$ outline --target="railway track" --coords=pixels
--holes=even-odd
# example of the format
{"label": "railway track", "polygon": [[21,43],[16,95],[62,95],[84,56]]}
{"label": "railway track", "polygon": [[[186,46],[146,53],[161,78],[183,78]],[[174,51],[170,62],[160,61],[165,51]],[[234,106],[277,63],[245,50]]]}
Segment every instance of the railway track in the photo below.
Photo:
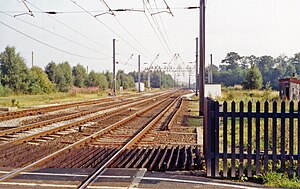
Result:
{"label": "railway track", "polygon": [[[23,117],[37,115],[64,109],[68,108],[84,106],[93,105],[100,103],[113,101],[115,100],[125,98],[121,96],[122,97],[110,97],[101,99],[85,101],[72,103],[68,103],[59,105],[56,105],[38,108],[29,109],[25,110],[15,111],[13,112],[1,113],[0,121],[4,121],[18,118]],[[130,95],[133,96],[137,96],[135,95]]]}
{"label": "railway track", "polygon": [[[114,113],[125,109],[131,107],[138,105],[144,102],[151,101],[151,99],[156,98],[156,97],[145,97],[128,101],[124,100],[120,102],[112,104],[112,103],[106,105],[102,107],[90,110],[86,110],[81,112],[75,113],[68,115],[52,119],[34,123],[15,128],[5,130],[0,132],[0,147],[7,144],[18,143],[38,138],[42,136],[50,135],[56,132],[63,131],[71,128],[77,126],[81,126],[84,124]],[[48,125],[55,123],[70,120],[76,118],[81,118],[81,119],[68,124],[63,124],[59,126],[52,128]],[[82,119],[83,116],[88,118]],[[96,113],[102,111],[102,113]],[[29,134],[33,132],[35,134]],[[40,128],[44,127],[44,129]]]}
{"label": "railway track", "polygon": [[[158,145],[153,141],[144,140],[149,136],[154,135],[151,131],[154,127],[157,129],[161,123],[169,124],[181,106],[181,98],[177,97],[173,96],[163,100],[156,100],[157,102],[146,107],[140,104],[135,107],[131,106],[114,112],[104,118],[99,117],[89,121],[97,124],[86,127],[78,133],[79,127],[72,133],[73,139],[68,140],[63,136],[54,132],[42,135],[17,142],[13,145],[4,145],[2,150],[7,152],[4,156],[8,157],[14,153],[29,153],[26,151],[31,149],[33,144],[40,147],[41,151],[45,151],[46,156],[41,155],[36,158],[32,158],[23,164],[12,165],[12,161],[5,165],[0,163],[0,166],[21,167],[17,170],[9,173],[0,177],[0,182],[11,178],[17,175],[21,172],[34,167],[55,168],[95,168],[93,174],[86,178],[78,188],[85,188],[94,180],[101,171],[108,167],[115,168],[144,168],[155,171],[178,170],[191,170],[200,168],[202,161],[199,146],[195,145]],[[57,141],[61,145],[59,149],[50,142]],[[74,130],[75,125],[63,130],[68,133],[68,130]],[[40,145],[43,141],[47,145]],[[15,152],[8,152],[15,148]],[[117,116],[120,121],[115,121]],[[4,157],[0,155],[0,160]],[[85,124],[81,122],[79,125]],[[64,141],[60,140],[62,137]]]}
{"label": "railway track", "polygon": [[[149,106],[145,109],[138,111],[138,113],[133,114],[133,115],[126,118],[95,133],[80,140],[70,145],[65,145],[65,147],[61,149],[57,150],[46,157],[38,156],[40,158],[39,160],[20,169],[18,170],[25,170],[29,168],[30,167],[38,165],[43,162],[49,159],[50,158],[52,158],[61,153],[73,147],[82,145],[88,142],[102,134],[116,127],[121,124],[126,123],[128,120],[133,119],[138,116],[141,112],[141,111],[145,111],[152,108],[156,106],[156,104],[150,106],[148,105]],[[3,147],[6,147],[7,153],[2,156],[2,158],[8,157],[10,155],[9,154],[13,156],[13,155],[18,152],[12,152],[11,148],[18,148],[22,150],[25,149],[23,152],[24,153],[26,152],[26,149],[30,149],[30,146],[24,147],[21,143],[19,146],[17,145],[12,146],[8,145]],[[47,145],[46,145],[50,152],[51,150],[51,147]],[[1,178],[0,181],[7,178],[6,176],[5,176]],[[148,99],[144,101],[152,101]],[[166,96],[166,94],[162,95],[160,96]],[[140,102],[136,102],[138,103],[142,103],[141,100]],[[55,147],[52,148],[52,150],[54,148],[55,150]],[[50,153],[46,153],[44,154],[48,154]],[[29,163],[25,163],[25,165],[27,164]],[[157,102],[160,103],[162,102]]]}

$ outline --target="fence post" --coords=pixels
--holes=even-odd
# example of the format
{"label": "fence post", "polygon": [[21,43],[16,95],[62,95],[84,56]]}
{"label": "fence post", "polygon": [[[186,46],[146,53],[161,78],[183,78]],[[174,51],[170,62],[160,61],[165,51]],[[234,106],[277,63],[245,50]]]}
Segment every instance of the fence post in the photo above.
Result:
{"label": "fence post", "polygon": [[291,178],[293,176],[293,172],[294,164],[293,166],[294,160],[293,162],[294,156],[293,158],[294,152],[294,141],[294,116],[293,118],[294,110],[294,103],[292,100],[290,103],[289,121],[289,166],[288,174]]}
{"label": "fence post", "polygon": [[211,146],[210,142],[211,136],[211,110],[212,102],[210,99],[206,98],[206,100],[207,104],[205,113],[206,115],[204,116],[205,122],[205,132],[204,130],[205,136],[205,145],[205,157],[207,172],[207,176],[210,177],[212,176],[212,172],[211,155]]}
{"label": "fence post", "polygon": [[220,115],[219,110],[220,108],[218,100],[217,102],[214,102],[214,107],[213,112],[214,110],[212,125],[212,133],[213,151],[212,151],[214,154],[214,175],[215,177],[219,177],[219,141],[220,143],[219,134],[219,119]]}

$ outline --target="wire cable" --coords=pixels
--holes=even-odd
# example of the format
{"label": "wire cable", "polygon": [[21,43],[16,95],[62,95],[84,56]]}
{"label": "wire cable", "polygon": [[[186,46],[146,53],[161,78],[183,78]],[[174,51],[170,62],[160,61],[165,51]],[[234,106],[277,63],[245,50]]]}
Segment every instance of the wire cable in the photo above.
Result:
{"label": "wire cable", "polygon": [[142,54],[144,54],[139,51],[139,50],[132,45],[126,40],[117,33],[112,29],[101,21],[87,10],[73,0],[69,0],[72,2],[76,5],[81,9],[85,11],[88,14],[94,18],[106,28],[116,35],[117,36],[122,40],[128,45],[139,53]]}
{"label": "wire cable", "polygon": [[84,45],[75,41],[65,37],[59,34],[53,32],[37,25],[31,23],[26,21],[19,18],[17,18],[6,13],[2,11],[0,11],[0,13],[4,14],[10,17],[14,18],[27,24],[37,28],[43,30],[56,36],[66,40],[73,43],[90,50],[98,53],[105,56],[109,57],[109,56],[101,52]]}
{"label": "wire cable", "polygon": [[[162,40],[159,36],[156,30],[155,29],[155,28],[149,18],[147,14],[145,13],[147,12],[144,13],[150,25],[156,36],[159,40],[163,48],[167,54],[171,54],[170,53],[165,46],[165,45]],[[145,1],[143,0],[144,8],[146,8],[148,11],[149,13],[149,10],[147,6],[146,5]]]}
{"label": "wire cable", "polygon": [[51,45],[44,42],[26,34],[16,29],[1,21],[0,22],[1,24],[21,34],[37,42],[49,47],[58,51],[63,52],[70,55],[76,56],[82,58],[90,59],[103,60],[107,60],[107,58],[97,58],[84,56],[80,55],[67,51],[64,50]]}
{"label": "wire cable", "polygon": [[[107,51],[111,51],[111,49],[96,41],[90,38],[84,34],[78,31],[61,21],[48,14],[47,14],[50,18],[54,20],[67,28],[83,37],[84,38],[100,46],[106,50]],[[36,6],[32,3],[27,0],[26,1],[26,2],[34,7],[40,11],[45,13],[46,12]]]}
{"label": "wire cable", "polygon": [[[161,22],[163,30],[166,36],[168,44],[170,45],[171,49],[173,49],[169,38],[165,28],[165,26],[162,19],[160,14],[159,13],[159,18]],[[158,11],[158,7],[156,1],[157,0],[154,0],[155,6],[157,11]]]}
{"label": "wire cable", "polygon": [[[167,42],[167,41],[164,36],[164,35],[161,30],[159,26],[158,22],[151,12],[150,11],[146,5],[146,8],[151,16],[151,17],[155,24],[158,31],[161,36],[161,37],[163,40],[170,54],[172,52],[170,47],[168,43]],[[153,12],[153,10],[150,3],[149,4],[150,8]]]}

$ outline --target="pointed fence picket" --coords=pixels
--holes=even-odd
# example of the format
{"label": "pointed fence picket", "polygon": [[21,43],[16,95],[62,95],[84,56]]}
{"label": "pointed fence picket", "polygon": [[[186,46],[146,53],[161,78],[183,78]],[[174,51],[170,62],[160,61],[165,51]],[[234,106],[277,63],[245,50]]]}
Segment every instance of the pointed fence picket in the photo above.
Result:
{"label": "pointed fence picket", "polygon": [[244,175],[248,177],[272,171],[276,171],[287,172],[291,177],[295,172],[300,176],[300,111],[300,102],[295,106],[293,101],[271,102],[266,101],[262,103],[250,101],[246,103],[242,101],[238,103],[234,102],[229,103],[225,101],[220,107],[220,103],[206,97],[205,102],[204,135],[204,151],[207,169],[207,177],[241,177]]}

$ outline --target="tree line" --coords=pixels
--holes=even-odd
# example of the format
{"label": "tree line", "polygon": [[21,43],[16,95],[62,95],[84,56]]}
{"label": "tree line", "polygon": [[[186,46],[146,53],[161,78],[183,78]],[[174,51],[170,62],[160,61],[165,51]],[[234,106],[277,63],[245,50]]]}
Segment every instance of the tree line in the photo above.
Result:
{"label": "tree line", "polygon": [[[0,53],[0,96],[6,96],[12,94],[45,94],[55,92],[67,92],[74,87],[82,88],[83,87],[96,87],[103,91],[110,89],[112,89],[113,75],[110,71],[100,72],[96,72],[92,70],[89,74],[87,71],[81,64],[71,67],[67,61],[60,63],[51,62],[46,65],[45,70],[36,66],[28,68],[23,57],[18,53],[16,51],[15,47],[7,46],[4,51]],[[116,75],[116,84],[118,89],[121,85],[125,89],[135,89],[135,84],[138,80],[138,76],[137,72],[131,72],[127,74],[122,70],[119,70]],[[171,76],[163,72],[154,71],[151,75],[151,87],[159,87],[168,88],[173,86],[173,80]],[[141,82],[145,83],[147,88],[148,79],[147,74],[144,70],[141,74]]]}
{"label": "tree line", "polygon": [[213,71],[214,83],[220,83],[225,86],[242,85],[246,89],[257,89],[271,87],[276,90],[279,88],[278,81],[281,78],[291,77],[295,72],[295,74],[300,73],[300,53],[296,53],[293,57],[289,57],[284,55],[280,55],[276,58],[267,55],[263,56],[257,57],[253,55],[249,56],[242,56],[235,52],[229,52],[218,67],[213,65]]}

